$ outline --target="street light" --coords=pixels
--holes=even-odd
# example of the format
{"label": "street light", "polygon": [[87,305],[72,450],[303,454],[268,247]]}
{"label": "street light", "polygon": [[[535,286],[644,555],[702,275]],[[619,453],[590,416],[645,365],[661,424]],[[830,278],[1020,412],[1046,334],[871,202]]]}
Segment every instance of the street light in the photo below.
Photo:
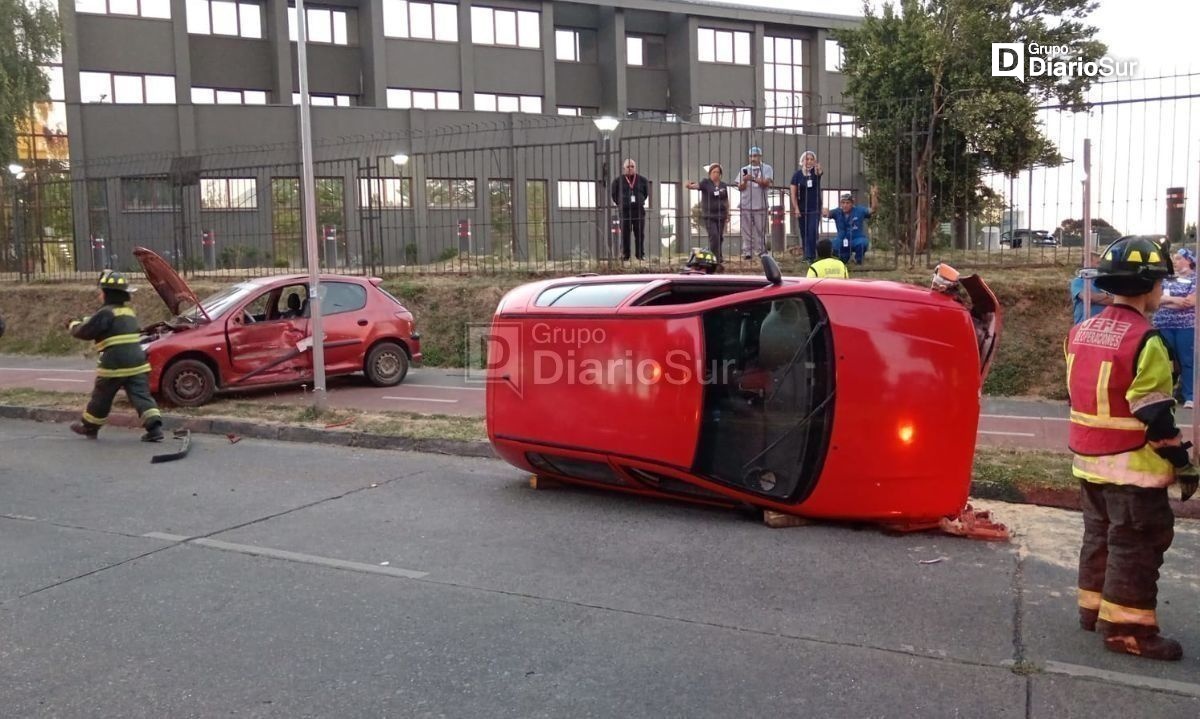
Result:
{"label": "street light", "polygon": [[[601,132],[603,139],[602,189],[601,197],[605,197],[609,194],[610,174],[611,142],[612,133],[619,127],[620,120],[611,116],[601,116],[593,119],[595,127]],[[605,224],[600,236],[607,234],[609,239],[607,243],[610,256],[616,252],[613,245],[612,230],[611,203],[602,200],[605,207],[604,218]],[[599,245],[596,254],[599,260]]]}
{"label": "street light", "polygon": [[402,153],[398,153],[391,156],[391,159],[396,165],[401,166],[405,165],[409,159],[409,155]]}

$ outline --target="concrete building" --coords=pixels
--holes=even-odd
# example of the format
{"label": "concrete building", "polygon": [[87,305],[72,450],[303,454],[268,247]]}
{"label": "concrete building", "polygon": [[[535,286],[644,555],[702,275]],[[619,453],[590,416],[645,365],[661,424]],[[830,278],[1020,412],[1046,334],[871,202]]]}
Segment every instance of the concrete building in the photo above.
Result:
{"label": "concrete building", "polygon": [[[695,199],[682,183],[701,178],[708,162],[720,161],[731,179],[751,144],[761,145],[780,185],[785,185],[803,149],[818,149],[826,169],[825,189],[864,188],[852,142],[853,120],[837,104],[845,83],[836,66],[839,50],[828,33],[854,19],[684,0],[449,0],[322,0],[308,5],[310,91],[313,97],[320,223],[336,248],[338,267],[424,263],[463,250],[505,259],[550,260],[608,254],[598,178],[629,155],[655,184],[650,236],[653,255],[680,252],[697,242],[689,211]],[[89,239],[101,237],[123,266],[131,245],[147,244],[194,268],[203,264],[205,238],[215,243],[224,264],[292,265],[300,261],[295,10],[286,0],[60,0],[65,39],[61,68],[51,68],[52,97],[43,133],[70,151],[70,228],[34,227],[42,269],[92,269]],[[589,118],[607,114],[623,120],[608,151]]]}

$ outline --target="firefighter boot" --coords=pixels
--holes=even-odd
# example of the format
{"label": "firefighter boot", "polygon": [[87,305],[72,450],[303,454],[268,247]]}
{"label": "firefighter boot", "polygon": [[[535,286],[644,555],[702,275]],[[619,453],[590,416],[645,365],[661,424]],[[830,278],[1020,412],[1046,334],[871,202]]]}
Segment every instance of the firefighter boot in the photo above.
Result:
{"label": "firefighter boot", "polygon": [[100,426],[91,423],[83,420],[74,422],[70,426],[70,430],[77,434],[93,440],[97,439]]}
{"label": "firefighter boot", "polygon": [[1099,615],[1099,610],[1079,607],[1079,617],[1080,627],[1086,631],[1095,631]]}
{"label": "firefighter boot", "polygon": [[1116,653],[1124,653],[1151,659],[1167,661],[1179,661],[1183,655],[1182,645],[1178,642],[1155,633],[1150,635],[1140,636],[1126,634],[1109,636],[1105,638],[1105,648]]}
{"label": "firefighter boot", "polygon": [[145,433],[141,436],[141,441],[154,443],[163,441],[164,437],[164,433],[162,429],[162,421],[159,419],[155,419],[145,424]]}

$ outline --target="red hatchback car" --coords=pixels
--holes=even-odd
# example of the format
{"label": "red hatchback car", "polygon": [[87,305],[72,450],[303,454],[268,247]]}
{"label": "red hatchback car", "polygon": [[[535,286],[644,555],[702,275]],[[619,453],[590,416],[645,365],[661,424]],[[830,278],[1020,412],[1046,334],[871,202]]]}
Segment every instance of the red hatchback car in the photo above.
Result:
{"label": "red hatchback car", "polygon": [[888,281],[782,278],[772,261],[764,260],[768,276],[680,275],[579,276],[525,284],[502,298],[487,337],[487,426],[492,445],[507,462],[540,476],[631,493],[722,505],[748,505],[797,515],[911,525],[956,516],[963,510],[970,484],[983,381],[999,338],[1000,314],[996,298],[978,277],[955,278],[938,291]]}
{"label": "red hatchback car", "polygon": [[[134,253],[149,280],[174,317],[143,329],[142,343],[153,369],[150,377],[151,391],[178,407],[204,405],[217,392],[305,382],[313,379],[307,274],[269,277],[239,282],[201,301],[167,262],[149,249],[138,248]],[[325,363],[329,376],[363,372],[375,386],[393,386],[403,381],[411,365],[419,365],[422,355],[413,315],[380,285],[380,279],[325,274],[321,278]]]}

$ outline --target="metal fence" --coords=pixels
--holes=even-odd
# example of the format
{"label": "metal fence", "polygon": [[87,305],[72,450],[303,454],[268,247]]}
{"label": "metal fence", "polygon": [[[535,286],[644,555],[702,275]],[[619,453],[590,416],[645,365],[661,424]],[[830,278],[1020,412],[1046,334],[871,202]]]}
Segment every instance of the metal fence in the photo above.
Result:
{"label": "metal fence", "polygon": [[[321,263],[328,270],[386,276],[409,273],[580,272],[622,268],[672,268],[681,265],[693,247],[707,245],[697,192],[686,188],[717,161],[733,183],[751,145],[760,146],[775,175],[764,216],[769,250],[797,264],[798,237],[788,185],[802,152],[812,150],[823,167],[822,205],[835,208],[840,192],[851,191],[866,205],[868,191],[856,127],[846,117],[818,111],[827,122],[791,127],[729,129],[674,122],[626,122],[610,142],[585,118],[533,117],[537,132],[495,127],[444,128],[425,137],[347,138],[318,150],[315,172]],[[1188,76],[1097,84],[1087,112],[1047,106],[1038,110],[1040,122],[1065,159],[1055,167],[1036,167],[1014,177],[984,177],[985,203],[968,202],[953,167],[933,171],[923,184],[899,174],[929,137],[914,127],[888,139],[894,146],[894,168],[873,168],[896,173],[896,192],[880,198],[864,270],[930,265],[945,259],[964,265],[1079,264],[1082,248],[1079,148],[1088,137],[1098,146],[1093,163],[1093,215],[1099,241],[1124,234],[1180,235],[1181,208],[1168,218],[1168,206],[1194,202],[1196,93]],[[143,245],[162,254],[184,273],[214,277],[299,271],[305,267],[299,165],[291,142],[275,147],[189,157],[109,158],[59,172],[43,167],[20,180],[5,176],[0,194],[0,279],[90,278],[100,267],[134,270],[132,250]],[[621,264],[620,225],[608,191],[628,157],[652,183],[645,223],[645,260]],[[723,253],[734,260],[742,254],[743,224],[736,191]],[[924,243],[913,237],[914,214],[922,201],[935,205],[940,221]],[[951,163],[972,161],[963,149],[941,146],[936,154]],[[833,222],[821,220],[822,236],[834,235]]]}

